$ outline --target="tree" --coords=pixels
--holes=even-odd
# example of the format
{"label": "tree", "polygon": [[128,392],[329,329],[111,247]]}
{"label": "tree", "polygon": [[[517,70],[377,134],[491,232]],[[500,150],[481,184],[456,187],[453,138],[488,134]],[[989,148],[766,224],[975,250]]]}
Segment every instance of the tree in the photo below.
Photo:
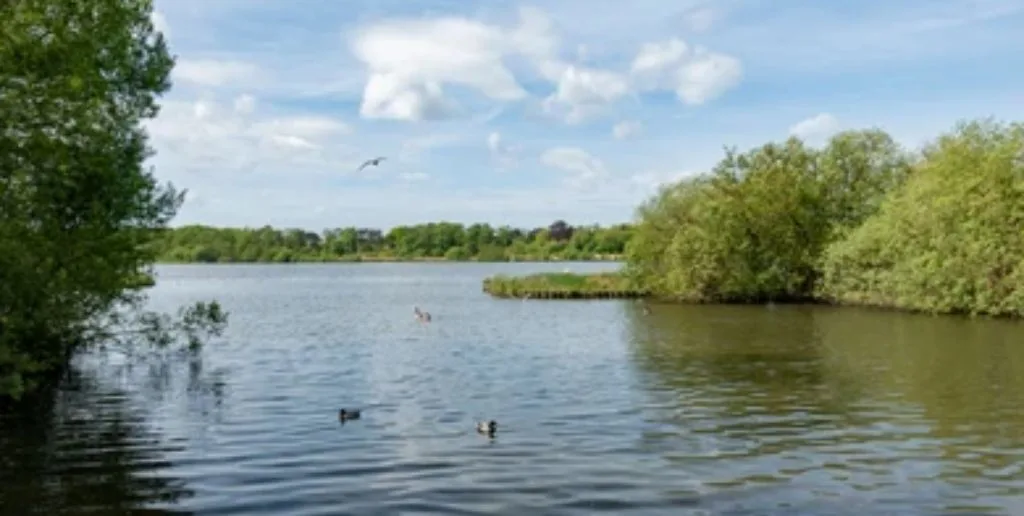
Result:
{"label": "tree", "polygon": [[537,228],[531,231],[504,226],[496,229],[486,224],[465,225],[449,222],[436,222],[423,224],[394,226],[381,238],[379,230],[349,228],[325,229],[321,235],[294,229],[283,230],[266,227],[258,229],[236,228],[219,228],[195,225],[156,231],[159,237],[150,245],[160,259],[170,261],[244,262],[261,261],[324,261],[387,257],[396,257],[401,259],[444,258],[449,260],[544,259],[549,257],[586,260],[621,255],[632,234],[632,226],[624,225],[602,228],[595,225],[576,228],[567,242],[552,239],[548,228]]}
{"label": "tree", "polygon": [[573,227],[569,225],[563,220],[557,220],[550,225],[548,229],[549,233],[551,239],[560,242],[568,241],[572,236],[574,231]]}
{"label": "tree", "polygon": [[798,139],[766,144],[742,154],[730,149],[711,173],[683,181],[660,192],[639,210],[640,221],[627,250],[628,273],[636,284],[664,296],[693,301],[758,301],[768,299],[807,299],[813,297],[820,274],[820,261],[825,248],[876,211],[883,198],[905,180],[910,158],[881,131],[839,133],[822,151],[808,148]]}
{"label": "tree", "polygon": [[1024,195],[1024,124],[999,124],[988,120],[961,124],[929,146],[905,183],[882,203],[881,208],[845,238],[832,244],[824,255],[821,297],[838,302],[899,307],[938,313],[954,312],[1024,317]]}
{"label": "tree", "polygon": [[[105,0],[57,2],[45,0],[10,0],[0,3],[0,110],[5,116],[0,141],[0,395],[17,396],[38,384],[41,378],[65,368],[74,350],[111,338],[113,325],[125,325],[127,316],[117,311],[142,306],[141,276],[147,275],[154,257],[150,242],[178,210],[185,196],[171,185],[159,185],[143,162],[151,154],[141,122],[158,114],[157,97],[170,88],[169,75],[174,63],[161,34],[153,30],[151,0]],[[185,325],[218,333],[226,320],[216,303],[185,314]],[[166,327],[158,317],[139,316],[130,332]],[[167,333],[151,332],[161,345],[169,342]]]}

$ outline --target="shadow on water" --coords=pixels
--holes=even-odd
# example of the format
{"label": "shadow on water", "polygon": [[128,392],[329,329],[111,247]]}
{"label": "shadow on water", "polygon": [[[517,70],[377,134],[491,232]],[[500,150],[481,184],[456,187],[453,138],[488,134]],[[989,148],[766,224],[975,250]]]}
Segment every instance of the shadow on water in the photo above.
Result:
{"label": "shadow on water", "polygon": [[945,481],[971,487],[994,497],[1024,496],[1024,483],[1007,481],[1024,478],[1024,348],[1024,325],[1018,322],[878,313],[874,311],[851,311],[846,314],[834,309],[820,311],[818,319],[826,354],[833,367],[851,371],[872,388],[872,397],[877,408],[900,401],[905,407],[902,420],[918,424],[921,445],[928,444],[943,468],[935,474]]}
{"label": "shadow on water", "polygon": [[223,396],[222,381],[216,373],[204,374],[201,360],[196,358],[180,361],[149,359],[144,362],[114,364],[93,358],[76,364],[52,393],[38,396],[31,405],[22,406],[0,417],[0,486],[0,514],[185,514],[173,507],[194,495],[183,480],[165,473],[174,465],[169,457],[185,448],[182,442],[170,442],[153,422],[153,415],[143,408],[149,399],[165,397],[184,386],[190,417],[201,418],[215,414]]}
{"label": "shadow on water", "polygon": [[[626,314],[634,360],[657,415],[659,428],[643,437],[669,460],[692,469],[709,485],[724,488],[763,486],[752,498],[767,506],[782,498],[791,510],[825,510],[845,514],[852,510],[905,510],[909,514],[1015,514],[1024,508],[1024,346],[1024,323],[822,307],[657,306],[646,316],[639,307],[629,307]],[[841,498],[843,504],[832,507],[826,500]]]}

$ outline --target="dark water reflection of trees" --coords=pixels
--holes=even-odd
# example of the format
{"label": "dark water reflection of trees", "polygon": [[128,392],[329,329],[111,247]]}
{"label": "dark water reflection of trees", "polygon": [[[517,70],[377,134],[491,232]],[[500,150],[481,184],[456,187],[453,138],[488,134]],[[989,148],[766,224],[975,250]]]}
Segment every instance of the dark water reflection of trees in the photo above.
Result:
{"label": "dark water reflection of trees", "polygon": [[[816,467],[847,468],[874,464],[878,475],[909,463],[926,478],[977,490],[974,496],[988,495],[990,500],[1024,495],[1024,473],[1020,451],[1024,447],[1024,324],[1017,322],[927,316],[869,310],[814,307],[654,306],[648,316],[636,305],[626,309],[635,364],[665,423],[678,427],[681,434],[707,432],[719,439],[732,439],[749,447],[738,455],[785,457],[801,455]],[[800,473],[782,466],[776,473],[784,476]]]}
{"label": "dark water reflection of trees", "polygon": [[102,360],[80,361],[54,392],[39,396],[32,403],[0,416],[0,514],[161,514],[181,513],[176,506],[194,495],[184,481],[169,474],[175,453],[183,450],[183,444],[172,442],[153,422],[154,410],[163,399],[184,393],[185,409],[190,419],[215,418],[224,397],[222,372],[204,372],[202,359],[177,356],[147,359],[115,365]]}
{"label": "dark water reflection of trees", "polygon": [[722,394],[723,405],[718,405],[724,413],[747,414],[753,405],[766,410],[796,408],[832,414],[846,413],[848,404],[860,398],[864,387],[856,376],[830,369],[828,359],[824,355],[815,309],[808,307],[786,307],[781,311],[760,307],[718,306],[656,306],[650,315],[644,316],[640,310],[631,308],[628,313],[635,358],[657,388],[674,390],[705,389]]}

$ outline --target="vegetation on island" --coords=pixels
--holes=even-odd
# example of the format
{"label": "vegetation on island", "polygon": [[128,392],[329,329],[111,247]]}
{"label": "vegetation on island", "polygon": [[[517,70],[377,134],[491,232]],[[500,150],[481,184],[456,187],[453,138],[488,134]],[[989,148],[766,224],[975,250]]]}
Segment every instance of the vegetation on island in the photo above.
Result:
{"label": "vegetation on island", "polygon": [[1024,125],[982,120],[961,123],[919,152],[906,151],[880,130],[847,131],[834,136],[823,149],[813,149],[796,139],[768,144],[741,154],[731,150],[710,173],[669,185],[639,208],[634,237],[628,245],[625,272],[634,285],[650,289],[656,296],[691,302],[819,301],[906,309],[915,311],[1024,316],[1024,148]]}
{"label": "vegetation on island", "polygon": [[628,278],[617,272],[605,273],[577,274],[565,272],[566,273],[543,273],[524,276],[511,276],[501,275],[489,277],[484,281],[483,290],[496,297],[526,298],[611,298],[642,297],[646,293],[632,284]]}
{"label": "vegetation on island", "polygon": [[[621,275],[631,288],[661,299],[698,303],[809,302],[875,306],[925,312],[1024,317],[1024,159],[1024,123],[1001,123],[988,119],[963,122],[916,153],[899,146],[889,134],[877,129],[845,131],[832,137],[823,148],[813,148],[796,138],[769,143],[741,154],[732,148],[710,172],[667,185],[638,208]],[[547,275],[519,278],[495,277],[485,281],[485,290],[497,296],[523,295],[528,285],[531,292],[579,290],[582,295],[593,283],[584,278],[556,282]]]}
{"label": "vegetation on island", "polygon": [[583,261],[620,259],[632,232],[631,226],[623,224],[609,227],[589,226],[573,226],[559,219],[547,227],[522,229],[505,226],[497,227],[481,223],[469,225],[447,222],[397,226],[387,231],[353,227],[325,230],[320,234],[299,229],[249,228],[222,228],[194,225],[162,230],[159,238],[153,242],[152,249],[160,261],[216,263],[263,262],[384,261],[444,260],[453,261],[532,261],[565,260]]}
{"label": "vegetation on island", "polygon": [[1024,123],[1002,124],[987,122],[960,125],[955,132],[944,135],[924,150],[907,182],[888,196],[874,215],[827,248],[822,257],[819,296],[842,303],[900,307],[936,313],[961,313],[1024,317]]}
{"label": "vegetation on island", "polygon": [[3,43],[0,47],[0,111],[5,119],[0,131],[0,400],[14,400],[61,377],[77,351],[99,344],[133,350],[148,343],[166,351],[179,341],[184,349],[196,349],[206,337],[221,333],[228,317],[214,301],[183,308],[177,319],[143,310],[144,288],[152,282],[150,266],[155,258],[149,244],[174,215],[184,197],[171,185],[160,185],[143,163],[151,153],[142,123],[157,114],[156,98],[170,88],[169,76],[174,64],[162,35],[153,29],[151,0],[100,0],[64,3],[38,0],[11,0],[0,4]]}

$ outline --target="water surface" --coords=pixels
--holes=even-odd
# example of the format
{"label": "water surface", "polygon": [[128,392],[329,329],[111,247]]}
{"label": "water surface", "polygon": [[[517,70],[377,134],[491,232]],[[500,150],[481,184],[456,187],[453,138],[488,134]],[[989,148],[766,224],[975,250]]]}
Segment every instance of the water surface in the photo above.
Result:
{"label": "water surface", "polygon": [[[1024,324],[856,310],[801,307],[692,307],[656,305],[649,316],[631,301],[494,300],[481,293],[481,279],[495,272],[609,269],[615,264],[387,264],[162,266],[152,304],[169,309],[194,300],[218,298],[232,314],[228,335],[199,359],[128,364],[116,357],[87,357],[50,406],[38,407],[35,416],[9,416],[0,422],[0,511],[7,513],[113,513],[142,508],[205,514],[733,514],[1024,514]],[[475,420],[496,418],[500,430],[493,440],[474,433]],[[335,411],[344,406],[364,408],[364,418],[340,426]],[[426,326],[413,320],[413,305],[432,312],[433,322]]]}

